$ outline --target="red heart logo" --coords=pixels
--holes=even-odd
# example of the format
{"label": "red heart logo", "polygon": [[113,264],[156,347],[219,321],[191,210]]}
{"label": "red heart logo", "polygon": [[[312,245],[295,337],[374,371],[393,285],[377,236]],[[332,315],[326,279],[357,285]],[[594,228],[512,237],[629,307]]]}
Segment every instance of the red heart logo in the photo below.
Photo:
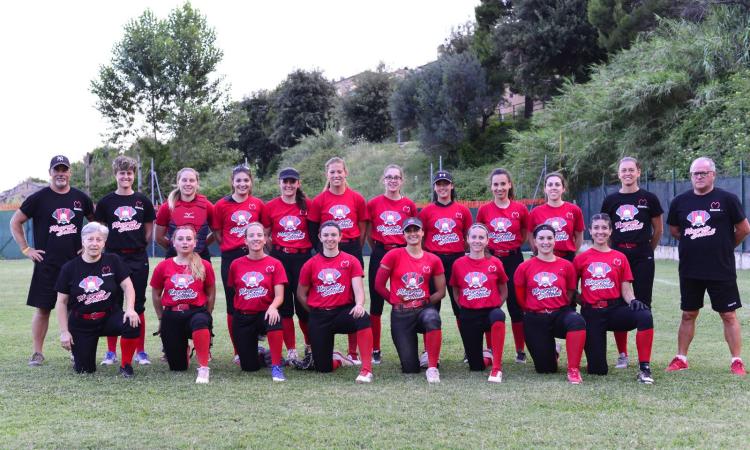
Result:
{"label": "red heart logo", "polygon": [[273,266],[266,266],[266,273],[273,273],[275,271],[275,267]]}
{"label": "red heart logo", "polygon": [[341,266],[342,268],[346,268],[349,267],[350,263],[348,260],[345,260],[341,262]]}
{"label": "red heart logo", "polygon": [[423,273],[430,273],[431,271],[431,267],[426,265],[424,267],[423,265],[422,271],[423,269]]}
{"label": "red heart logo", "polygon": [[111,270],[109,266],[103,266],[102,269],[102,273],[104,274],[108,274],[112,271]]}
{"label": "red heart logo", "polygon": [[511,215],[512,217],[517,219],[518,217],[519,219],[520,214],[516,211],[512,212]]}
{"label": "red heart logo", "polygon": [[495,272],[497,269],[495,265],[491,265],[489,266],[488,267],[488,271],[491,272]]}
{"label": "red heart logo", "polygon": [[613,264],[617,266],[619,266],[623,263],[622,262],[619,258],[615,258],[613,261]]}
{"label": "red heart logo", "polygon": [[714,209],[719,209],[720,207],[720,203],[718,202],[712,202],[711,204],[711,208]]}

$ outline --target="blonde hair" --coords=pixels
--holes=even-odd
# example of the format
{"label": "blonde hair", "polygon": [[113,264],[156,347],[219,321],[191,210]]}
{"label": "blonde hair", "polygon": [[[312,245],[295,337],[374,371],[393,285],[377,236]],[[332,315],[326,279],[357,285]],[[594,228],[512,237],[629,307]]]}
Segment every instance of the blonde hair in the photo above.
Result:
{"label": "blonde hair", "polygon": [[[486,225],[480,222],[475,222],[467,229],[466,234],[466,238],[468,242],[469,232],[470,234],[471,230],[476,228],[484,230],[485,234],[488,239],[488,244],[489,244],[489,230]],[[485,257],[492,255],[487,244],[484,249],[484,253]]]}
{"label": "blonde hair", "polygon": [[[174,209],[176,204],[177,199],[180,193],[179,187],[177,187],[171,191],[168,197],[167,201],[170,211]],[[176,182],[179,186],[179,181],[181,177],[184,172],[189,171],[193,172],[198,183],[200,179],[198,171],[192,168],[187,167],[179,170],[176,176]],[[196,193],[197,195],[197,188]]]}
{"label": "blonde hair", "polygon": [[133,158],[124,155],[120,155],[115,158],[112,163],[112,168],[115,175],[120,171],[131,171],[135,172],[138,167],[138,162]]}
{"label": "blonde hair", "polygon": [[[342,164],[344,171],[348,173],[348,170],[344,159],[340,157],[332,157],[325,163],[326,179],[327,177],[327,172],[330,166],[330,165],[338,163]],[[330,188],[330,182],[327,178],[322,192],[324,192]],[[344,186],[348,189],[348,184],[345,178],[344,182]]]}
{"label": "blonde hair", "polygon": [[250,228],[254,226],[256,226],[260,227],[261,231],[263,231],[266,229],[265,228],[262,223],[255,221],[256,222],[252,222],[247,225],[244,232],[244,237],[247,238],[247,233]]}
{"label": "blonde hair", "polygon": [[[188,266],[192,275],[197,279],[201,280],[205,280],[206,274],[202,259],[199,254],[192,252],[189,258]],[[176,238],[178,232],[182,230],[188,230],[193,234],[193,238],[197,240],[197,235],[196,231],[192,226],[188,225],[183,225],[176,228],[174,234],[172,235],[173,245]]]}

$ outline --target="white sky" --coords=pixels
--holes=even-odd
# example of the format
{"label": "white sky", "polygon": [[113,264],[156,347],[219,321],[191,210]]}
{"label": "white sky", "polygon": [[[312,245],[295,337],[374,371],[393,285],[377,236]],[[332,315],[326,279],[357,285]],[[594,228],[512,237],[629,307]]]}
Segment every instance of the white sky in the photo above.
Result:
{"label": "white sky", "polygon": [[[0,190],[8,189],[29,176],[46,178],[49,161],[54,154],[64,153],[73,161],[81,160],[84,154],[102,144],[107,125],[94,106],[96,98],[89,91],[90,81],[95,78],[101,65],[110,63],[112,46],[122,38],[124,25],[150,7],[161,19],[183,2],[176,0],[49,1],[7,1],[0,17],[0,54],[3,60],[0,76],[2,107],[0,111],[0,148],[5,161],[0,166]],[[255,1],[193,0],[191,4],[207,17],[208,23],[216,30],[218,45],[225,53],[218,71],[231,86],[232,99],[239,99],[255,90],[272,89],[295,69],[321,69],[329,79],[337,80],[375,67],[383,60],[389,69],[419,66],[436,58],[437,48],[454,27],[473,19],[478,0],[441,0]]]}

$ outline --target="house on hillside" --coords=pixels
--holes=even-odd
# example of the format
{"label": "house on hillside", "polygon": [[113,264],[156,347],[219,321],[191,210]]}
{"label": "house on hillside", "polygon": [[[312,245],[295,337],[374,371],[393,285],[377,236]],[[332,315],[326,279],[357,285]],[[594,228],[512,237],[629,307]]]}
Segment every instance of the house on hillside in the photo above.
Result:
{"label": "house on hillside", "polygon": [[14,187],[6,191],[0,192],[0,205],[20,205],[27,197],[43,188],[48,186],[48,183],[38,182],[31,179],[27,179]]}

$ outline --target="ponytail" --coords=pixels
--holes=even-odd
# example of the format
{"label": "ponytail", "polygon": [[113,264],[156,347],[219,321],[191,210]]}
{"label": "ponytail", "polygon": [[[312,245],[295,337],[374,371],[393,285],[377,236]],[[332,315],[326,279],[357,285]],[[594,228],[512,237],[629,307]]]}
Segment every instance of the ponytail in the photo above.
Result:
{"label": "ponytail", "polygon": [[[205,280],[206,274],[205,268],[203,264],[203,261],[199,254],[194,252],[190,255],[188,264],[190,271],[191,275],[200,280]],[[172,238],[174,240],[178,232],[182,230],[189,230],[193,234],[193,238],[196,239],[197,235],[195,228],[190,225],[183,225],[176,228]]]}
{"label": "ponytail", "polygon": [[295,194],[295,202],[296,206],[301,210],[299,211],[307,212],[307,201],[306,203],[307,198],[306,194],[305,194],[302,189],[299,185]]}
{"label": "ponytail", "polygon": [[[346,164],[344,159],[340,157],[332,157],[325,163],[326,177],[326,181],[322,192],[324,192],[330,188],[330,182],[327,178],[327,170],[331,164],[340,163],[343,167],[345,171],[348,171]],[[348,183],[345,178],[344,183],[345,188],[348,188]]]}
{"label": "ponytail", "polygon": [[[169,193],[167,200],[168,206],[170,211],[175,210],[176,202],[179,197],[180,192],[178,187]],[[176,176],[176,182],[179,187],[179,181],[181,177],[184,172],[189,171],[193,172],[195,176],[197,181],[199,181],[199,173],[194,169],[186,167],[179,170]],[[197,196],[198,189],[196,189],[196,194]]]}

